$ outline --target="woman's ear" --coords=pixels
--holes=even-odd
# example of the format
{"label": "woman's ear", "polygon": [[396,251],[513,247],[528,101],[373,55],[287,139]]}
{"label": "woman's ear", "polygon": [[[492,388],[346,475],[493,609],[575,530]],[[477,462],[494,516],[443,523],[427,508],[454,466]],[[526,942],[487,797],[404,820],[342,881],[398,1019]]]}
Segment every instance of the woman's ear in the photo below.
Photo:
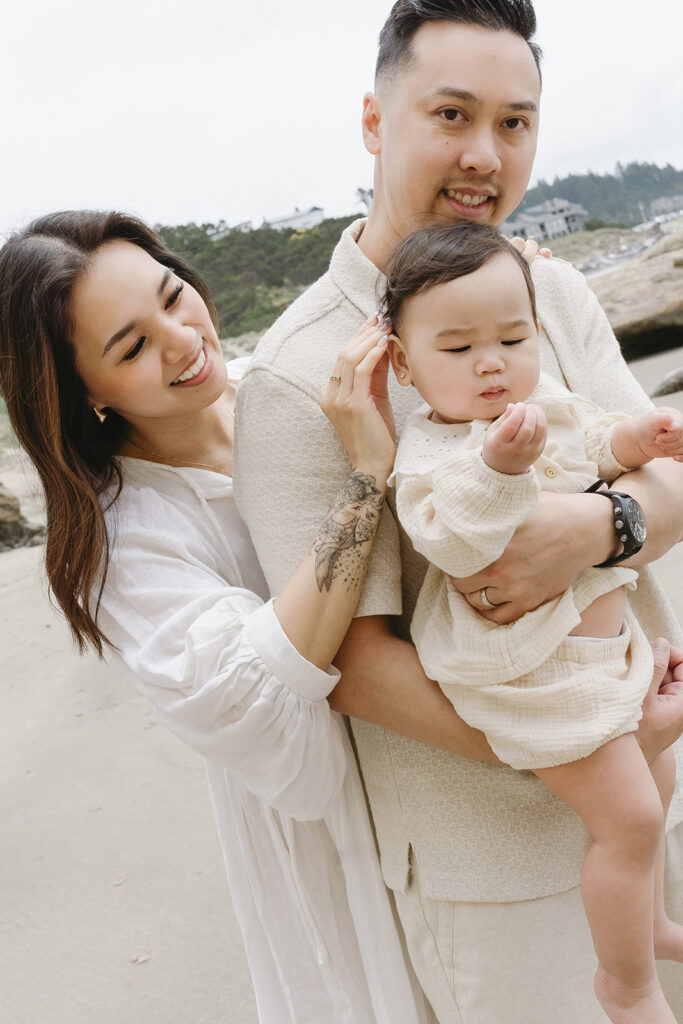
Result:
{"label": "woman's ear", "polygon": [[399,337],[392,333],[388,339],[388,347],[389,357],[395,374],[398,381],[401,386],[408,386],[412,382],[409,368],[407,355],[403,344]]}

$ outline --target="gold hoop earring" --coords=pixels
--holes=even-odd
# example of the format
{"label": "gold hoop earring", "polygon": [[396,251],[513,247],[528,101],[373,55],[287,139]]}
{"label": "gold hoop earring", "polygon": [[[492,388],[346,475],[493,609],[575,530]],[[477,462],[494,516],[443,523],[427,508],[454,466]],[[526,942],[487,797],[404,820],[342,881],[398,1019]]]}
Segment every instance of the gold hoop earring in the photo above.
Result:
{"label": "gold hoop earring", "polygon": [[107,417],[107,413],[99,409],[95,406],[93,406],[92,409],[98,420],[100,424],[104,423]]}

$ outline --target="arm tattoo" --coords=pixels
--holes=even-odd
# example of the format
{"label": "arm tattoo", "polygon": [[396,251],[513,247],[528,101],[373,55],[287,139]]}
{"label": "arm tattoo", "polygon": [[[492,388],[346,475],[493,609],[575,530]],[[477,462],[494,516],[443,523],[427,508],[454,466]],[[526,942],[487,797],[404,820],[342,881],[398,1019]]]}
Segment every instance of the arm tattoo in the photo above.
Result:
{"label": "arm tattoo", "polygon": [[384,499],[374,476],[366,475],[353,468],[336,497],[335,502],[323,524],[314,543],[316,580],[320,592],[329,591],[335,578],[342,576],[348,590],[356,589],[363,582],[372,540],[376,530]]}

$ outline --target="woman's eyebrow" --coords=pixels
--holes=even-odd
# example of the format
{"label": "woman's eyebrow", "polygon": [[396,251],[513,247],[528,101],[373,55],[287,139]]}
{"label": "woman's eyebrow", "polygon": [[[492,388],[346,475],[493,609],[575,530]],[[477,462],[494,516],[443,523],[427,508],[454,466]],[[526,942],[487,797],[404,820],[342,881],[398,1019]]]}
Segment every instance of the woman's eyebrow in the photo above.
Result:
{"label": "woman's eyebrow", "polygon": [[[125,337],[128,333],[136,327],[139,321],[131,321],[112,336],[107,342],[102,353],[102,357],[106,355],[112,347]],[[166,268],[163,275],[159,286],[157,290],[157,296],[161,297],[168,282],[173,273],[171,269]]]}

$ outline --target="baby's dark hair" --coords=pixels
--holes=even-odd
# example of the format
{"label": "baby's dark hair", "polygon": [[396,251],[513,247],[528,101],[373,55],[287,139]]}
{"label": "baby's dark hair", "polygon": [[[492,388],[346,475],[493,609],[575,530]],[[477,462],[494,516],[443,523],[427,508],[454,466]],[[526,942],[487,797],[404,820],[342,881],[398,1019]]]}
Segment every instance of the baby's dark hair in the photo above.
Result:
{"label": "baby's dark hair", "polygon": [[534,320],[537,319],[535,291],[528,263],[518,250],[495,229],[487,225],[468,222],[460,222],[455,224],[430,226],[411,233],[399,244],[390,258],[386,289],[381,301],[381,309],[384,316],[392,322],[395,330],[399,331],[402,306],[408,298],[427,291],[436,286],[473,273],[498,254],[510,255],[517,262],[523,272],[529,295]]}

